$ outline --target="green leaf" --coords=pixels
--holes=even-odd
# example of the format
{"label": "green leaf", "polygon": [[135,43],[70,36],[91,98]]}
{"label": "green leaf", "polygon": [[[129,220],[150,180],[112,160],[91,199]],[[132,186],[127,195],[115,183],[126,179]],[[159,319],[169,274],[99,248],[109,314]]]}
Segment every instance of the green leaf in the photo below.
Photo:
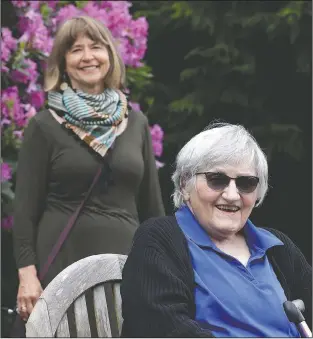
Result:
{"label": "green leaf", "polygon": [[253,63],[248,63],[246,64],[234,66],[233,65],[232,70],[238,72],[246,74],[254,74],[255,70],[255,64]]}
{"label": "green leaf", "polygon": [[14,193],[11,188],[12,187],[12,183],[8,181],[1,183],[1,196],[3,196],[9,200],[13,200],[14,198]]}
{"label": "green leaf", "polygon": [[147,97],[146,96],[145,101],[149,107],[153,105],[155,100],[155,98],[150,96],[151,97]]}
{"label": "green leaf", "polygon": [[200,67],[196,68],[188,68],[182,71],[180,75],[180,80],[183,81],[187,80],[196,76],[200,73],[201,69]]}
{"label": "green leaf", "polygon": [[192,14],[193,13],[191,8],[188,2],[186,1],[174,1],[172,5],[172,8],[173,12],[171,16],[171,18],[175,20],[180,19],[187,17],[190,17]]}
{"label": "green leaf", "polygon": [[301,1],[297,0],[299,1],[290,1],[287,6],[283,8],[279,11],[277,15],[280,17],[288,18],[286,19],[291,23],[295,20],[299,19],[301,16],[302,9],[304,2],[305,1]]}
{"label": "green leaf", "polygon": [[135,86],[138,90],[142,89],[150,84],[153,77],[150,66],[144,65],[143,66],[139,68],[127,67],[126,70],[126,75],[127,83],[131,86]]}
{"label": "green leaf", "polygon": [[204,106],[196,101],[195,93],[192,93],[187,95],[183,98],[178,100],[175,100],[170,103],[169,108],[172,112],[185,112],[190,113],[188,114],[194,113],[200,116],[203,114]]}
{"label": "green leaf", "polygon": [[75,1],[76,7],[81,9],[85,7],[88,3],[88,1]]}
{"label": "green leaf", "polygon": [[42,4],[40,8],[40,11],[42,15],[44,20],[47,20],[49,17],[52,11],[52,9],[46,4]]}

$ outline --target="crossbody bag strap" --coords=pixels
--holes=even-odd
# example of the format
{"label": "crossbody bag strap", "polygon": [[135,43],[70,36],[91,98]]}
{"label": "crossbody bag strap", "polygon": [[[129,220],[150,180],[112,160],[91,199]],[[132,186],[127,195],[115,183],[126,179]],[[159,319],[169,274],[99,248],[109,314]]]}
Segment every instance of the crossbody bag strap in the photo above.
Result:
{"label": "crossbody bag strap", "polygon": [[39,274],[39,280],[42,281],[46,275],[51,265],[55,259],[55,258],[59,252],[64,242],[67,238],[69,233],[74,225],[81,211],[85,205],[91,193],[101,174],[103,168],[103,164],[101,164],[98,169],[90,186],[84,198],[76,210],[69,219],[67,224],[63,230],[48,257],[42,269]]}

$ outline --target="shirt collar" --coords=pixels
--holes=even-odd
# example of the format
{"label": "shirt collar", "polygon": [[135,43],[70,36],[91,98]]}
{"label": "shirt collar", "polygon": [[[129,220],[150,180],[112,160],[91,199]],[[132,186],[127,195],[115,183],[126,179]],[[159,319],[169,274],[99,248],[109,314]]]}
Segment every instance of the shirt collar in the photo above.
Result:
{"label": "shirt collar", "polygon": [[[175,214],[176,219],[178,224],[184,233],[187,237],[198,245],[202,247],[210,247],[216,250],[218,250],[216,246],[213,242],[208,234],[199,223],[191,211],[188,206],[184,205],[184,206],[177,210]],[[252,249],[254,248],[265,252],[271,247],[284,244],[277,237],[268,231],[258,227],[254,226],[252,222],[248,219],[246,224],[243,229],[246,237],[249,248]]]}

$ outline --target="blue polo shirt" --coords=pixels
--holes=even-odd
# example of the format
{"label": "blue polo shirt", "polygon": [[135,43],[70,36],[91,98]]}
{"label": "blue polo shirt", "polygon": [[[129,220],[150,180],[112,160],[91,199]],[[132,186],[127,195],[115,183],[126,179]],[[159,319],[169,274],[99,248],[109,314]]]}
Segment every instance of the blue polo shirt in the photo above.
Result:
{"label": "blue polo shirt", "polygon": [[295,325],[289,321],[282,307],[286,297],[282,288],[266,255],[266,250],[272,247],[283,245],[281,241],[268,231],[255,227],[249,219],[244,227],[245,236],[250,250],[251,256],[246,267],[233,257],[218,249],[206,231],[201,227],[188,207],[184,206],[176,212],[175,216],[180,227],[186,236],[191,256],[194,273],[195,287],[196,320],[205,328],[209,329],[215,337],[301,337]]}

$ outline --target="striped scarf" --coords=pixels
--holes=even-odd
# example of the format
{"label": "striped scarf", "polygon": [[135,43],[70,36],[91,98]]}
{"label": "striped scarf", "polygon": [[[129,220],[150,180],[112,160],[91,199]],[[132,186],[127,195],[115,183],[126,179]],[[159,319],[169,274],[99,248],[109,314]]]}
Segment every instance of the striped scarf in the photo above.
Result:
{"label": "striped scarf", "polygon": [[71,130],[82,140],[103,157],[112,145],[117,137],[120,133],[122,122],[128,117],[127,102],[126,96],[120,90],[106,89],[103,93],[96,95],[88,94],[79,90],[74,90],[69,87],[62,93],[51,90],[48,94],[48,107],[62,112],[61,123],[67,128]]}

